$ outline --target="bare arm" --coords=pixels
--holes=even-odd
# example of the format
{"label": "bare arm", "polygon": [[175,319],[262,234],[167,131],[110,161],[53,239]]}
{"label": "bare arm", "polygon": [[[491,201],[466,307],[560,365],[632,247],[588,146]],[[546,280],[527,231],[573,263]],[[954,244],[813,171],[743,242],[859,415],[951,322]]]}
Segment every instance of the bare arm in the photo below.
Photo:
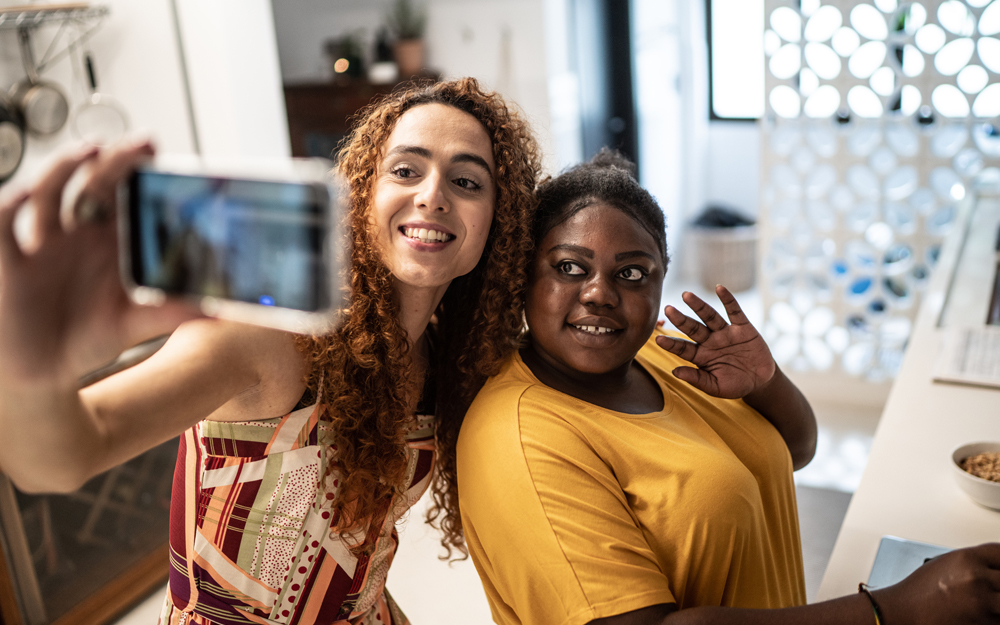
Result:
{"label": "bare arm", "polygon": [[694,342],[662,336],[657,339],[657,344],[698,367],[679,367],[673,372],[676,377],[715,397],[734,399],[741,398],[771,422],[783,438],[791,454],[794,468],[799,469],[808,464],[815,452],[817,430],[815,417],[807,400],[777,366],[764,340],[746,317],[735,298],[725,287],[719,286],[716,291],[727,312],[729,323],[705,302],[690,292],[684,292],[683,300],[699,316],[701,322],[685,315],[671,305],[664,310],[669,320]]}
{"label": "bare arm", "polygon": [[782,436],[792,456],[794,471],[803,468],[810,462],[815,454],[817,439],[817,423],[811,407],[801,392],[776,365],[774,375],[763,387],[743,397],[743,401],[766,417]]}
{"label": "bare arm", "polygon": [[[0,468],[24,491],[68,491],[76,488],[91,476],[161,443],[206,417],[235,419],[248,396],[265,409],[296,402],[302,389],[303,360],[294,347],[291,337],[283,333],[201,319],[182,326],[159,352],[145,362],[80,391],[78,378],[143,340],[175,330],[183,322],[201,316],[178,302],[156,308],[137,306],[128,300],[118,280],[115,221],[64,224],[61,218],[63,189],[68,179],[81,168],[87,169],[82,195],[113,207],[115,187],[153,148],[141,142],[100,153],[90,150],[67,154],[57,160],[30,191],[8,194],[0,202],[0,432]],[[22,246],[13,233],[14,216],[29,201],[36,213],[36,226],[32,244]],[[279,415],[280,409],[271,414],[257,414],[253,419]]]}
{"label": "bare arm", "polygon": [[5,387],[0,390],[0,426],[6,435],[0,438],[0,467],[22,491],[73,491],[88,479],[177,435],[202,419],[232,420],[257,419],[278,416],[292,408],[303,390],[304,362],[289,334],[214,320],[199,320],[183,324],[156,354],[132,368],[116,374],[80,391],[45,379],[16,389]]}
{"label": "bare arm", "polygon": [[[923,566],[900,583],[872,593],[879,606],[883,623],[912,625],[993,624],[1000,623],[1000,543],[990,543],[971,548],[953,551]],[[864,595],[857,594],[805,606],[769,610],[714,607],[700,607],[677,611],[676,604],[659,604],[623,614],[591,621],[589,625],[798,625],[804,623],[812,625],[875,625],[875,618],[872,605]]]}

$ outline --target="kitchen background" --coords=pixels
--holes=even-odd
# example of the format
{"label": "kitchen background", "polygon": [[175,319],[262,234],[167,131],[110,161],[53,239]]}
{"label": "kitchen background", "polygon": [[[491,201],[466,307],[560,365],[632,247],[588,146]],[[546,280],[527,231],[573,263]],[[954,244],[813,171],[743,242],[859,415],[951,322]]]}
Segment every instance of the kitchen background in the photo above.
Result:
{"label": "kitchen background", "polygon": [[[706,206],[733,208],[758,223],[742,266],[764,269],[738,294],[750,317],[778,348],[776,354],[814,402],[822,425],[816,461],[797,475],[810,594],[817,585],[849,498],[863,471],[869,447],[918,299],[893,298],[889,280],[904,275],[913,294],[920,290],[915,261],[904,266],[882,262],[894,244],[918,241],[910,251],[923,259],[949,227],[942,212],[959,200],[954,180],[939,192],[930,180],[935,168],[920,168],[908,191],[886,187],[895,172],[927,154],[939,129],[984,130],[993,108],[976,109],[973,93],[962,111],[948,110],[931,95],[940,84],[954,85],[965,65],[985,65],[987,81],[996,77],[988,59],[938,67],[935,54],[948,42],[990,39],[987,0],[904,2],[893,0],[712,0],[426,0],[416,6],[424,57],[414,71],[427,78],[473,76],[519,104],[537,132],[549,174],[589,156],[605,143],[618,146],[639,162],[641,182],[657,197],[666,214],[672,261],[663,301],[676,303],[685,288],[706,294],[702,234],[688,225]],[[19,32],[28,32],[41,79],[57,84],[69,100],[69,123],[48,135],[29,134],[19,166],[4,186],[26,183],[55,152],[79,140],[72,127],[82,106],[92,98],[85,58],[92,58],[98,92],[113,97],[126,113],[132,131],[152,136],[162,152],[266,158],[328,154],[346,129],[347,116],[400,79],[391,26],[401,6],[393,0],[109,0],[92,4],[0,6],[0,86],[14,86],[26,78]],[[69,623],[152,622],[160,604],[165,555],[161,540],[171,452],[168,445],[92,482],[74,497],[25,497],[0,478],[0,547],[0,615],[3,625]],[[489,622],[488,610],[471,563],[440,564],[437,539],[413,511],[388,586],[415,622]],[[980,149],[980,162],[956,173],[963,192],[985,183],[998,155]],[[757,103],[758,111],[732,113],[711,97],[729,92],[730,101]],[[925,25],[941,30],[942,43],[931,52],[915,38]],[[889,141],[890,128],[902,128],[917,140],[916,152]],[[750,64],[726,75],[724,43]],[[931,153],[938,168],[957,164],[958,149]],[[884,50],[878,59],[855,57],[863,44]],[[919,132],[917,118],[929,110],[938,122]],[[925,211],[912,203],[929,192],[933,201]],[[426,588],[449,588],[447,604]],[[846,279],[828,275],[843,260]],[[850,294],[868,279],[868,292]],[[11,157],[0,144],[0,163]],[[18,225],[27,233],[29,214]]]}

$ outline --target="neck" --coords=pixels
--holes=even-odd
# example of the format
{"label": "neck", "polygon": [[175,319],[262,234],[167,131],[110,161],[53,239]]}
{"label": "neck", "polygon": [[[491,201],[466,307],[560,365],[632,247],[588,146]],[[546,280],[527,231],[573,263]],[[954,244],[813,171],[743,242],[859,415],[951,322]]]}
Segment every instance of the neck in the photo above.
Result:
{"label": "neck", "polygon": [[406,332],[407,339],[411,346],[416,345],[423,335],[449,284],[435,287],[415,287],[395,282],[395,293],[399,307],[399,316],[400,322]]}
{"label": "neck", "polygon": [[530,345],[520,352],[523,361],[537,378],[545,385],[580,400],[614,411],[631,414],[646,414],[663,410],[665,399],[656,382],[633,358],[616,368],[602,373],[588,373],[566,369],[549,361]]}
{"label": "neck", "polygon": [[586,401],[595,396],[605,397],[611,394],[617,394],[630,385],[634,376],[633,368],[634,358],[610,371],[599,373],[588,373],[569,369],[554,364],[533,348],[533,342],[521,350],[521,358],[541,382],[557,390]]}

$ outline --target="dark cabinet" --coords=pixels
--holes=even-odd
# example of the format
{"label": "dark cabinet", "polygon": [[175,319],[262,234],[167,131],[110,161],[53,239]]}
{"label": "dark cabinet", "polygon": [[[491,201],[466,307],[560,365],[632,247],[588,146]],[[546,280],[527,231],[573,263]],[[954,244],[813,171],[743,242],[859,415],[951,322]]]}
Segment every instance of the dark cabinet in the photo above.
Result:
{"label": "dark cabinet", "polygon": [[390,92],[395,85],[374,85],[365,81],[357,80],[345,84],[327,83],[286,85],[284,89],[289,131],[293,156],[331,158],[338,145],[350,128],[350,118],[377,96]]}

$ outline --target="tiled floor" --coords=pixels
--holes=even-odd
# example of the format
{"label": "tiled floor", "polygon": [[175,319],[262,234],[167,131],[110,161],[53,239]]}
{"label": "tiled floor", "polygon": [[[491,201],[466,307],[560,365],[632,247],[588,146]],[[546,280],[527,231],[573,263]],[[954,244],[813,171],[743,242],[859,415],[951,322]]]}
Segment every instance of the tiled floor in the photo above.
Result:
{"label": "tiled floor", "polygon": [[[846,406],[813,404],[819,424],[818,448],[813,462],[794,476],[798,488],[808,597],[813,598],[852,492],[860,480],[878,417],[878,410]],[[491,623],[490,612],[472,562],[468,560],[448,564],[437,559],[442,552],[437,532],[422,523],[423,511],[429,500],[425,497],[411,512],[408,522],[401,526],[401,543],[386,585],[413,623],[445,625]],[[117,625],[151,625],[156,622],[164,593],[161,589]],[[666,286],[662,303],[670,303],[684,310],[680,295],[684,290],[691,290],[713,305],[719,304],[712,291],[693,284],[681,283]],[[735,294],[750,321],[758,326],[763,318],[761,299],[756,291]]]}

